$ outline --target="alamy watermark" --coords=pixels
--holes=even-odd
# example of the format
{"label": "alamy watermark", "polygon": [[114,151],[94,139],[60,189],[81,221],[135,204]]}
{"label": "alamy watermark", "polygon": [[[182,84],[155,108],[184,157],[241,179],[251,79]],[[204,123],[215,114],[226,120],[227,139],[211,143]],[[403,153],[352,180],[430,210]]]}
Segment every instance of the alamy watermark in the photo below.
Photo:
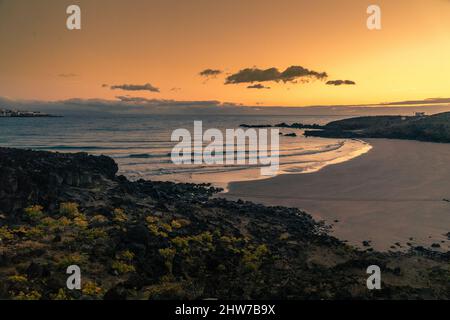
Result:
{"label": "alamy watermark", "polygon": [[381,270],[379,266],[375,265],[372,265],[367,268],[366,273],[371,275],[367,278],[366,284],[368,289],[371,290],[380,290],[381,288]]}
{"label": "alamy watermark", "polygon": [[71,5],[67,7],[66,12],[69,15],[66,21],[66,26],[68,30],[81,30],[81,8],[77,5]]}
{"label": "alamy watermark", "polygon": [[66,285],[69,290],[81,290],[81,270],[79,266],[77,265],[71,265],[66,269],[66,274],[71,275],[67,278]]}
{"label": "alamy watermark", "polygon": [[[66,22],[66,26],[68,30],[81,30],[81,10],[80,6],[76,5],[69,5],[66,10],[66,14],[68,15]],[[381,30],[381,9],[379,5],[373,4],[368,6],[366,12],[369,16],[366,21],[366,25],[369,30]]]}
{"label": "alamy watermark", "polygon": [[[171,142],[178,142],[172,150],[171,155],[172,162],[177,165],[187,164],[226,165],[250,165],[261,166],[260,171],[262,176],[271,176],[276,175],[279,169],[279,129],[256,128],[240,129],[226,129],[225,134],[220,130],[215,128],[211,128],[203,132],[203,125],[202,121],[194,121],[194,130],[192,135],[188,129],[182,128],[174,130],[171,136]],[[207,143],[206,147],[203,143]]]}
{"label": "alamy watermark", "polygon": [[367,9],[367,14],[369,14],[369,16],[366,23],[368,29],[371,30],[381,30],[382,27],[381,22],[381,7],[378,5],[369,5]]}

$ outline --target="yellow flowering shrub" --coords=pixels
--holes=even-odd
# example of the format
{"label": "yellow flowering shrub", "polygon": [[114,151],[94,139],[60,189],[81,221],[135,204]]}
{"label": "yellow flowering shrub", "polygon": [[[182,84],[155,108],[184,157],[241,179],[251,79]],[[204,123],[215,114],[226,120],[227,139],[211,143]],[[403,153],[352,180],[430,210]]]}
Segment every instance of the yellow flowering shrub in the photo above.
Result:
{"label": "yellow flowering shrub", "polygon": [[88,226],[88,222],[85,216],[81,214],[79,215],[73,219],[73,224],[78,227],[83,228],[87,228]]}
{"label": "yellow flowering shrub", "polygon": [[171,274],[172,272],[173,264],[173,260],[176,253],[176,249],[172,248],[166,248],[162,249],[159,249],[159,253],[164,257],[165,261],[165,265],[168,269]]}
{"label": "yellow flowering shrub", "polygon": [[113,210],[113,221],[120,223],[126,222],[128,219],[127,215],[125,214],[123,209],[117,208]]}
{"label": "yellow flowering shrub", "polygon": [[43,209],[43,207],[39,205],[34,205],[26,208],[24,210],[26,217],[32,220],[32,221],[36,221],[40,219],[44,216]]}
{"label": "yellow flowering shrub", "polygon": [[38,292],[34,290],[31,291],[25,294],[23,291],[21,291],[17,294],[15,294],[11,293],[13,299],[16,300],[40,300],[41,298],[41,294]]}
{"label": "yellow flowering shrub", "polygon": [[79,215],[80,213],[78,209],[78,204],[73,202],[68,202],[66,203],[62,203],[60,204],[59,213],[63,216],[70,217],[68,218],[73,218]]}
{"label": "yellow flowering shrub", "polygon": [[64,289],[60,288],[56,294],[54,294],[50,295],[51,299],[54,300],[72,300],[70,296],[68,295]]}
{"label": "yellow flowering shrub", "polygon": [[112,269],[116,271],[117,273],[122,274],[130,273],[135,271],[135,267],[134,266],[121,261],[114,261],[112,264]]}
{"label": "yellow flowering shrub", "polygon": [[94,282],[90,281],[86,281],[82,287],[82,293],[85,295],[97,297],[101,295],[103,291],[101,287],[97,286],[98,285]]}
{"label": "yellow flowering shrub", "polygon": [[0,240],[11,240],[15,237],[14,236],[13,232],[5,226],[4,227],[0,227]]}
{"label": "yellow flowering shrub", "polygon": [[135,255],[130,251],[128,249],[117,254],[117,258],[120,260],[131,261],[133,260]]}
{"label": "yellow flowering shrub", "polygon": [[12,282],[19,283],[24,283],[28,281],[27,277],[24,275],[12,275],[13,276],[9,276],[7,279]]}

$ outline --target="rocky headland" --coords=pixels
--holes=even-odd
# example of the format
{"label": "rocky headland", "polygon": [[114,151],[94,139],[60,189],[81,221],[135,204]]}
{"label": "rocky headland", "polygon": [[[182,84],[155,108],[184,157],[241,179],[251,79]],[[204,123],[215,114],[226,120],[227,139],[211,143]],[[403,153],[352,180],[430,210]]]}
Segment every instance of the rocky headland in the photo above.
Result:
{"label": "rocky headland", "polygon": [[427,116],[423,115],[411,116],[378,116],[358,117],[334,121],[329,123],[318,130],[305,130],[305,136],[323,137],[330,138],[377,138],[400,139],[446,143],[450,143],[450,112],[446,112]]}

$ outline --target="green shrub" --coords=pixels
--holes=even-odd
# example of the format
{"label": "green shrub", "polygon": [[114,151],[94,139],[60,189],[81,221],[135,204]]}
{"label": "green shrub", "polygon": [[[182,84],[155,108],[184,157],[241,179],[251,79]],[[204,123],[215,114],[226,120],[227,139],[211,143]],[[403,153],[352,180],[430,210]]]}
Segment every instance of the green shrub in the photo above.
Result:
{"label": "green shrub", "polygon": [[39,226],[43,227],[52,228],[58,226],[58,221],[53,218],[49,217],[44,217],[44,218],[40,220],[40,224]]}
{"label": "green shrub", "polygon": [[88,222],[85,215],[84,214],[80,214],[73,219],[73,224],[78,227],[81,228],[87,228],[88,226]]}
{"label": "green shrub", "polygon": [[261,245],[260,245],[253,250],[252,249],[251,247],[243,250],[243,254],[242,261],[244,268],[248,271],[254,271],[258,270],[261,265],[263,257],[269,253],[269,250],[265,244]]}
{"label": "green shrub", "polygon": [[135,267],[132,265],[125,263],[121,261],[114,261],[111,266],[113,270],[120,274],[125,274],[130,273],[135,271]]}
{"label": "green shrub", "polygon": [[65,217],[62,217],[58,219],[58,222],[59,226],[64,227],[70,226],[72,222],[71,220]]}
{"label": "green shrub", "polygon": [[95,297],[99,297],[102,295],[103,289],[100,287],[94,282],[90,281],[85,281],[82,287],[82,294],[85,295]]}
{"label": "green shrub", "polygon": [[60,288],[56,294],[54,294],[50,295],[51,299],[54,300],[72,300],[72,298],[68,295],[64,289]]}
{"label": "green shrub", "polygon": [[80,213],[78,209],[78,204],[73,202],[69,202],[65,203],[62,203],[60,204],[59,213],[63,216],[71,218],[73,218],[77,217]]}
{"label": "green shrub", "polygon": [[88,259],[88,257],[84,254],[75,253],[70,255],[69,255],[60,259],[58,265],[63,268],[66,268],[71,265],[81,265],[86,263]]}
{"label": "green shrub", "polygon": [[172,248],[166,248],[162,249],[159,249],[159,253],[164,257],[165,261],[165,265],[168,269],[169,273],[172,273],[173,261],[174,257],[176,253],[176,249]]}
{"label": "green shrub", "polygon": [[148,299],[158,300],[169,299],[186,299],[186,294],[182,284],[175,282],[163,282],[152,286],[146,289],[146,294],[148,295]]}
{"label": "green shrub", "polygon": [[32,221],[37,221],[41,219],[44,215],[43,211],[43,207],[39,205],[32,205],[34,206],[30,206],[24,209],[25,214],[28,219]]}
{"label": "green shrub", "polygon": [[178,220],[172,220],[171,223],[171,227],[174,229],[179,229],[183,227],[182,221]]}
{"label": "green shrub", "polygon": [[149,230],[151,234],[158,237],[162,237],[167,238],[168,236],[168,234],[166,232],[160,231],[157,225],[153,224],[149,224],[148,227]]}
{"label": "green shrub", "polygon": [[96,215],[92,217],[90,221],[91,224],[103,224],[108,222],[108,220],[105,216],[101,215]]}
{"label": "green shrub", "polygon": [[160,229],[161,228],[167,232],[172,232],[173,228],[172,230],[172,226],[166,223],[161,223],[160,225]]}
{"label": "green shrub", "polygon": [[128,219],[127,215],[125,214],[123,209],[117,208],[113,210],[113,221],[120,223],[123,223],[127,221]]}
{"label": "green shrub", "polygon": [[146,222],[149,224],[153,224],[159,221],[159,218],[155,216],[147,216],[146,218]]}
{"label": "green shrub", "polygon": [[27,276],[23,275],[13,275],[6,278],[10,281],[16,283],[26,283],[28,280]]}
{"label": "green shrub", "polygon": [[17,294],[11,293],[13,301],[14,300],[40,300],[41,298],[41,294],[37,291],[33,290],[25,294],[23,291],[21,291]]}
{"label": "green shrub", "polygon": [[185,254],[187,254],[189,251],[189,237],[180,237],[178,236],[170,240],[172,244],[178,248]]}
{"label": "green shrub", "polygon": [[92,241],[102,239],[107,239],[108,237],[108,233],[104,230],[100,228],[92,228],[90,229],[86,229],[81,232],[79,237],[78,238],[82,241],[87,241],[85,240]]}
{"label": "green shrub", "polygon": [[29,228],[26,234],[29,238],[38,239],[40,239],[44,237],[45,235],[45,233],[43,229],[38,227],[31,227],[33,228]]}
{"label": "green shrub", "polygon": [[2,226],[4,227],[0,227],[0,240],[4,241],[7,240],[12,240],[14,238],[14,234],[13,233],[7,226]]}
{"label": "green shrub", "polygon": [[128,249],[117,254],[117,259],[127,261],[129,262],[133,260],[135,255],[130,251]]}

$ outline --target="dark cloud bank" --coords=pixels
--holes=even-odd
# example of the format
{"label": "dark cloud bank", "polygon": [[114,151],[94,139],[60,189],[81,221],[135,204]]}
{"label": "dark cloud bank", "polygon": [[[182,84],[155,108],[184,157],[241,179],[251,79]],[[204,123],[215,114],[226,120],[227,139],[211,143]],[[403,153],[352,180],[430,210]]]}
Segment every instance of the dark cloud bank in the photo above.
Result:
{"label": "dark cloud bank", "polygon": [[116,89],[127,91],[143,91],[156,92],[160,92],[159,88],[153,86],[149,83],[147,83],[142,85],[130,84],[114,85],[110,86],[111,91],[112,90],[118,90]]}
{"label": "dark cloud bank", "polygon": [[325,83],[328,85],[340,86],[343,85],[356,85],[356,83],[354,81],[350,80],[331,80]]}
{"label": "dark cloud bank", "polygon": [[253,85],[247,86],[248,89],[272,89],[269,87],[267,87],[261,84],[257,84]]}
{"label": "dark cloud bank", "polygon": [[[135,97],[127,95],[118,95],[115,100],[101,99],[85,99],[77,98],[58,101],[17,100],[0,97],[0,108],[46,112],[58,115],[71,116],[69,115],[88,116],[95,114],[103,116],[109,114],[123,115],[130,114],[138,115],[153,114],[170,114],[194,116],[196,120],[202,119],[201,115],[227,114],[240,115],[244,114],[257,115],[337,115],[348,117],[366,115],[412,115],[416,112],[422,111],[431,114],[450,110],[450,98],[437,98],[396,102],[390,102],[368,105],[330,105],[295,107],[272,106],[260,107],[244,106],[240,104],[223,102],[215,100],[184,101],[178,100],[152,99],[141,97]],[[52,121],[58,121],[57,117]]]}
{"label": "dark cloud bank", "polygon": [[65,78],[69,78],[78,77],[78,74],[72,73],[62,73],[57,75],[59,76],[57,77]]}
{"label": "dark cloud bank", "polygon": [[291,66],[283,71],[280,71],[276,68],[261,69],[257,68],[249,68],[243,69],[238,72],[231,75],[226,78],[225,84],[238,84],[243,83],[266,82],[272,81],[275,82],[290,82],[295,83],[299,79],[302,81],[308,81],[312,79],[325,80],[328,76],[326,72],[319,72],[299,66]]}
{"label": "dark cloud bank", "polygon": [[200,76],[208,78],[213,77],[215,77],[223,73],[221,72],[223,71],[216,69],[205,69],[199,73]]}

